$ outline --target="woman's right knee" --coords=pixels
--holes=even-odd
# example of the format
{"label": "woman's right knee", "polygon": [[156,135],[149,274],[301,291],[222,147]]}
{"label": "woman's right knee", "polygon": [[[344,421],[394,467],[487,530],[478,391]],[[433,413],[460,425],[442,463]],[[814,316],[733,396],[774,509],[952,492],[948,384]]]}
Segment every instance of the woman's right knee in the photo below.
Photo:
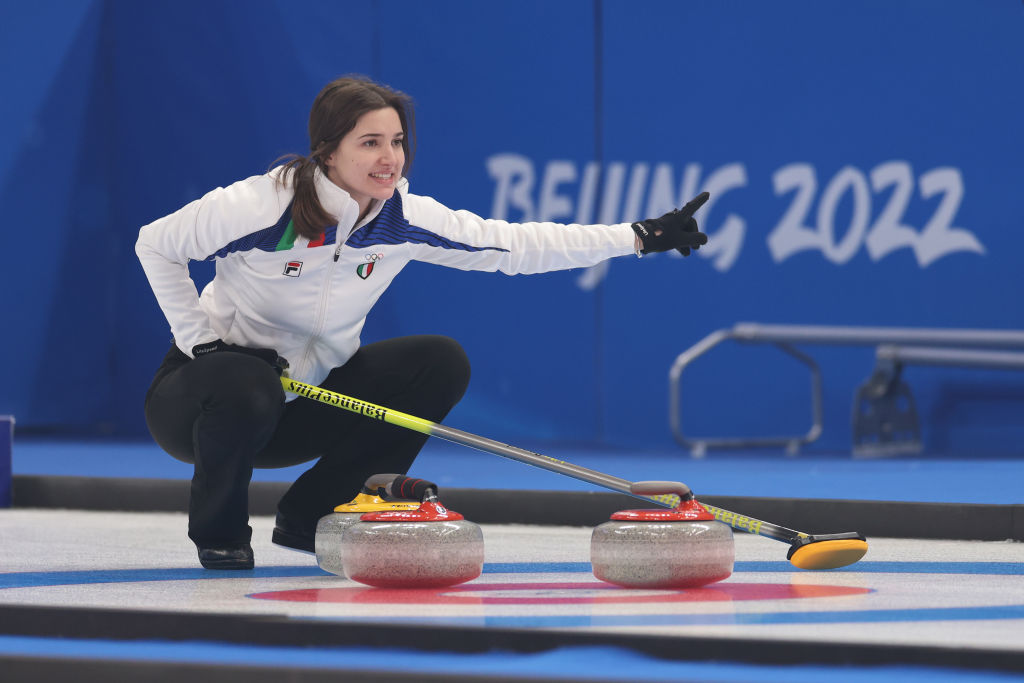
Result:
{"label": "woman's right knee", "polygon": [[[262,434],[273,430],[283,413],[285,401],[283,389],[276,371],[262,360],[240,354],[212,354],[189,362],[166,377],[152,391],[146,406],[146,420],[154,439],[174,457],[187,461],[192,459],[193,430],[198,420],[223,422],[240,432]],[[219,355],[229,356],[225,358],[215,358]]]}
{"label": "woman's right knee", "polygon": [[[235,356],[224,363],[228,367],[209,368],[212,372],[203,384],[201,404],[204,412],[220,411],[241,417],[250,418],[259,422],[278,419],[283,411],[285,398],[283,389],[276,371],[260,359],[240,354],[220,354]],[[192,363],[209,360],[218,353],[198,359]],[[208,368],[195,367],[198,372]]]}

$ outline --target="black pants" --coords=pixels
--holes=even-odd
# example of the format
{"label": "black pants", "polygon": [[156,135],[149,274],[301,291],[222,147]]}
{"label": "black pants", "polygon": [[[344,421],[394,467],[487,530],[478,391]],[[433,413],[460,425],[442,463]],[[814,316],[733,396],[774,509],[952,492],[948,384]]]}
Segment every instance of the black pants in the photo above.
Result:
{"label": "black pants", "polygon": [[[279,512],[311,535],[319,518],[352,499],[369,476],[379,473],[406,473],[428,436],[302,398],[287,402],[276,371],[261,359],[241,353],[215,352],[193,360],[172,345],[146,396],[145,411],[148,426],[156,442],[173,457],[194,465],[189,508],[189,537],[200,546],[229,546],[247,542],[252,538],[248,518],[248,488],[253,468],[287,467],[319,458],[318,462],[295,481],[278,503]],[[442,336],[410,336],[362,346],[344,366],[334,369],[320,386],[439,423],[464,394],[470,375],[467,356],[456,341]]]}

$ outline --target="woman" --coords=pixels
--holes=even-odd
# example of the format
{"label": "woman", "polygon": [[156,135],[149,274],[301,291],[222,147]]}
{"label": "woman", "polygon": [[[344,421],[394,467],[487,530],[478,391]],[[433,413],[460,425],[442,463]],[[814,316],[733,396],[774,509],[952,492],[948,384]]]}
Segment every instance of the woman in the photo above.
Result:
{"label": "woman", "polygon": [[[308,122],[312,153],[257,176],[220,188],[141,229],[136,251],[175,338],[146,396],[146,420],[155,441],[173,457],[194,465],[189,511],[189,536],[197,547],[201,564],[208,569],[247,569],[254,564],[247,510],[248,485],[254,467],[284,467],[317,459],[279,501],[274,543],[312,553],[317,520],[354,495],[368,476],[381,472],[407,472],[427,437],[284,394],[278,376],[287,368],[291,377],[440,422],[463,395],[469,381],[469,362],[457,341],[441,336],[413,336],[360,346],[360,332],[370,309],[408,261],[421,260],[462,269],[528,273],[589,266],[614,256],[678,249],[685,254],[707,242],[691,215],[708,199],[705,192],[680,211],[630,226],[564,226],[547,223],[510,224],[450,210],[430,198],[408,194],[406,177],[412,159],[413,111],[408,96],[360,77],[345,77],[328,84],[315,99]],[[199,296],[186,268],[188,260],[216,260],[216,275]]]}

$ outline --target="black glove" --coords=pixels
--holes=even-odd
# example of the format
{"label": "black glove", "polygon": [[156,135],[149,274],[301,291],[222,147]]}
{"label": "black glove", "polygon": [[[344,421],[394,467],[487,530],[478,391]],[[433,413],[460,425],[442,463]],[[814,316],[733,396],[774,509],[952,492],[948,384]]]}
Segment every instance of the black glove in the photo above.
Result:
{"label": "black glove", "polygon": [[195,358],[212,353],[225,351],[245,354],[259,358],[269,364],[280,376],[289,366],[287,360],[281,357],[274,349],[252,348],[226,343],[219,339],[212,342],[196,345],[191,349]]}
{"label": "black glove", "polygon": [[695,250],[707,242],[707,235],[698,231],[698,225],[693,215],[709,198],[709,192],[702,192],[681,209],[677,209],[656,219],[649,219],[635,223],[631,226],[642,242],[641,254],[667,251],[674,248],[684,256],[689,256],[691,249]]}

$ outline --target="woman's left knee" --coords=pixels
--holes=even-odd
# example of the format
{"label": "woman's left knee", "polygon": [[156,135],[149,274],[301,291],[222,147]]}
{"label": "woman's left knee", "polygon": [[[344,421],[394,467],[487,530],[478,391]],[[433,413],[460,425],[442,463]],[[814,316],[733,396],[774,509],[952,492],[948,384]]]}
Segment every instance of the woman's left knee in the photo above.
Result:
{"label": "woman's left knee", "polygon": [[437,375],[441,377],[448,388],[455,394],[454,401],[458,401],[466,391],[470,380],[471,370],[469,359],[464,349],[455,339],[443,336],[430,336],[425,339],[423,358],[431,370],[437,371]]}

